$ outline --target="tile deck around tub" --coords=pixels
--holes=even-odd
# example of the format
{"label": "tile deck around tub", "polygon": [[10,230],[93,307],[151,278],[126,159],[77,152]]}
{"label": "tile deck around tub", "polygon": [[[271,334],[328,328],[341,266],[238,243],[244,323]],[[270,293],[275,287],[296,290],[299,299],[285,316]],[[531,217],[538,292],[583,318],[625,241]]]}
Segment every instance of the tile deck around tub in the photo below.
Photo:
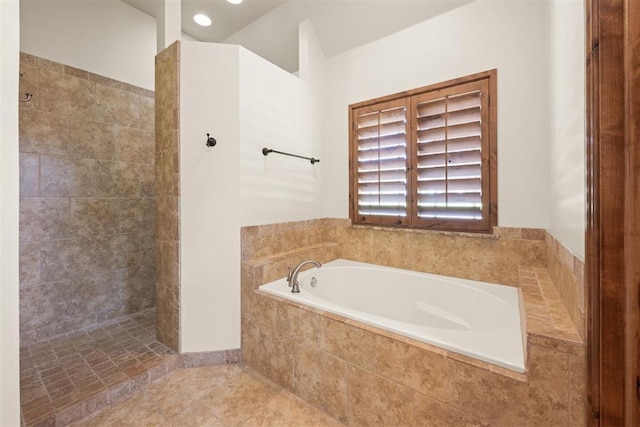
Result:
{"label": "tile deck around tub", "polygon": [[152,370],[167,372],[168,366],[178,358],[167,348],[155,340],[155,311],[146,311],[20,348],[20,384],[22,423],[27,426],[38,425],[63,425],[87,415],[153,380]]}

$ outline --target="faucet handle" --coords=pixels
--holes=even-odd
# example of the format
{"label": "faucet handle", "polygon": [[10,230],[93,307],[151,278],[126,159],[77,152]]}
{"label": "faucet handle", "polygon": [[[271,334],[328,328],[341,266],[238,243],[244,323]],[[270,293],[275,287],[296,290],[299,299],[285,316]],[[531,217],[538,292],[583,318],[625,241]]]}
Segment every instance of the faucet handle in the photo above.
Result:
{"label": "faucet handle", "polygon": [[292,271],[291,267],[287,267],[288,270],[287,277],[288,286],[291,287],[292,285],[291,281],[292,279]]}

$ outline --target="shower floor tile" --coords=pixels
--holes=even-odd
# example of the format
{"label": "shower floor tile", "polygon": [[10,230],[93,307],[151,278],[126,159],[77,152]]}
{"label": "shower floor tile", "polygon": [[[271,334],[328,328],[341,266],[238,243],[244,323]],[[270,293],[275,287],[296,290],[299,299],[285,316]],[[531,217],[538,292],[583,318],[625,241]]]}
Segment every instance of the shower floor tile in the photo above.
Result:
{"label": "shower floor tile", "polygon": [[166,373],[177,358],[172,351],[155,340],[155,311],[152,309],[70,333],[45,341],[22,347],[20,351],[20,383],[22,423],[27,426],[40,425],[66,424],[65,419],[71,421],[100,409],[113,401],[142,387],[151,380],[155,369],[157,376]]}

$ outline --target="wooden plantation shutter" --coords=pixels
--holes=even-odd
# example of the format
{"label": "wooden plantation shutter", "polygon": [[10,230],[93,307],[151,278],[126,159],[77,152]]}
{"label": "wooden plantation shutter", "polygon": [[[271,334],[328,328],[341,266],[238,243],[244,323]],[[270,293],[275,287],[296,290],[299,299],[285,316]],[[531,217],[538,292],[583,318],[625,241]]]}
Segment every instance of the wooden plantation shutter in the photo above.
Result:
{"label": "wooden plantation shutter", "polygon": [[413,225],[422,228],[432,228],[467,231],[489,231],[489,200],[485,197],[489,192],[489,128],[488,81],[484,80],[445,88],[412,97],[412,110],[416,124],[412,145],[414,162],[413,175],[414,186],[412,211]]}
{"label": "wooden plantation shutter", "polygon": [[408,224],[408,210],[410,193],[408,164],[409,160],[408,150],[409,132],[410,128],[408,118],[408,102],[403,99],[395,101],[386,102],[354,110],[352,114],[352,151],[351,155],[352,169],[352,190],[351,197],[355,199],[352,205],[354,222],[365,224],[400,225]]}
{"label": "wooden plantation shutter", "polygon": [[491,233],[493,226],[497,224],[497,146],[496,142],[497,112],[495,99],[496,85],[496,71],[492,70],[418,89],[355,104],[350,106],[350,216],[353,223],[441,230]]}

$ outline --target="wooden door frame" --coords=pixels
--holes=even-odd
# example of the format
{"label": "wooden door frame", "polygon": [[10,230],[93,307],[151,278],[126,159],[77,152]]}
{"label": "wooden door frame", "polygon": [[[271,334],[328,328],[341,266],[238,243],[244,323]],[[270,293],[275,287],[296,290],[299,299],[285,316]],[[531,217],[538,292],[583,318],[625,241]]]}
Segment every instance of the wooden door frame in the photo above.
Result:
{"label": "wooden door frame", "polygon": [[589,425],[616,426],[636,426],[640,420],[637,389],[638,367],[638,291],[640,280],[640,165],[640,3],[636,0],[586,0],[587,17],[587,221],[585,278],[587,291],[587,399]]}

